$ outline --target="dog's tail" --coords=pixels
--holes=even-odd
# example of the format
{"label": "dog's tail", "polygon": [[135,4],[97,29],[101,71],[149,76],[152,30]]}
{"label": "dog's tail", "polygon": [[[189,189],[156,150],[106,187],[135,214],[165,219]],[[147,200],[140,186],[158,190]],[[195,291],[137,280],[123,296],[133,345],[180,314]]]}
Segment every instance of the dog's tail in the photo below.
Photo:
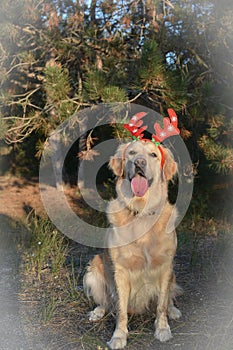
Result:
{"label": "dog's tail", "polygon": [[91,261],[84,276],[83,281],[84,291],[85,295],[89,298],[92,297],[97,305],[100,305],[104,307],[107,307],[108,302],[107,289],[107,282],[104,273],[104,268],[103,264],[102,257],[101,255],[96,255]]}

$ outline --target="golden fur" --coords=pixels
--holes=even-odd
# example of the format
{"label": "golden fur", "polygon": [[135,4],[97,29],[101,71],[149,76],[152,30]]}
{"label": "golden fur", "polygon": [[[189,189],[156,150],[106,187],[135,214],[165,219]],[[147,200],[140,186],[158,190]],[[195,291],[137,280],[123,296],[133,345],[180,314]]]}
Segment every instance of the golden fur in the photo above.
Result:
{"label": "golden fur", "polygon": [[[97,306],[90,314],[90,320],[95,321],[103,317],[106,311],[115,310],[117,314],[116,328],[108,345],[111,349],[120,349],[127,345],[127,314],[131,312],[141,313],[152,305],[157,315],[155,323],[155,337],[161,341],[166,341],[172,337],[167,317],[175,319],[180,317],[182,313],[173,305],[173,300],[179,289],[176,284],[173,269],[173,260],[176,250],[177,242],[175,230],[176,209],[167,201],[168,181],[172,179],[177,170],[177,166],[169,150],[163,148],[165,159],[164,166],[161,170],[161,154],[157,146],[151,142],[137,141],[127,144],[120,145],[115,155],[110,160],[110,166],[117,177],[116,189],[117,193],[117,199],[111,201],[108,208],[108,218],[111,225],[106,238],[107,248],[102,255],[96,255],[90,263],[84,278],[84,289],[87,296],[92,296]],[[143,172],[150,185],[142,197],[135,196],[131,190],[130,179],[138,169],[135,165],[138,159],[143,161]]]}

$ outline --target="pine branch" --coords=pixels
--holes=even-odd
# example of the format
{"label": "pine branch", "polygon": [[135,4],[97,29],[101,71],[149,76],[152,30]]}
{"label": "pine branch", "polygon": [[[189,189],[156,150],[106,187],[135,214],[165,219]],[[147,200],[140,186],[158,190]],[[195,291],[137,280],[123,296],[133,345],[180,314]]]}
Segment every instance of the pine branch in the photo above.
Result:
{"label": "pine branch", "polygon": [[209,137],[207,135],[203,135],[199,141],[199,145],[205,155],[207,160],[210,161],[209,166],[214,169],[217,173],[230,174],[233,170],[233,149],[229,147],[224,146],[215,142]]}

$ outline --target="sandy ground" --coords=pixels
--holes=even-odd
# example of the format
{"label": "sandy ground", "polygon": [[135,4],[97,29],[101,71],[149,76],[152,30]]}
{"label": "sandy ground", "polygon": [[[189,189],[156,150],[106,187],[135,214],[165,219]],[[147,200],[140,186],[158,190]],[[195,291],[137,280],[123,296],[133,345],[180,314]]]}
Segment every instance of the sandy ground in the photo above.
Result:
{"label": "sandy ground", "polygon": [[3,214],[13,219],[17,220],[21,220],[25,219],[27,214],[33,209],[39,214],[43,212],[43,207],[40,195],[38,183],[38,179],[32,179],[28,180],[11,176],[0,177],[0,214]]}

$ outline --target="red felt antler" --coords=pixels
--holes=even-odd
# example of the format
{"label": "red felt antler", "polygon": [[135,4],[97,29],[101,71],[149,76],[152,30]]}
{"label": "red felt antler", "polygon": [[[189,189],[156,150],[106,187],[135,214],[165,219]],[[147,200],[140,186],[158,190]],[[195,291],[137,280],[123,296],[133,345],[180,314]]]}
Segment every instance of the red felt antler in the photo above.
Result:
{"label": "red felt antler", "polygon": [[[176,114],[173,109],[168,109],[168,114],[170,118],[164,118],[164,128],[163,130],[157,122],[154,125],[155,134],[152,135],[152,142],[157,145],[160,151],[161,155],[161,169],[163,168],[165,161],[165,157],[163,149],[159,143],[171,136],[178,135],[180,134],[180,130],[178,128],[178,119]],[[133,137],[134,141],[141,140],[148,141],[146,138],[145,140],[143,132],[147,129],[147,126],[142,126],[143,122],[141,119],[148,113],[143,112],[139,112],[132,117],[128,124],[124,124],[124,128],[130,132]]]}
{"label": "red felt antler", "polygon": [[156,123],[154,124],[154,128],[156,133],[152,135],[152,138],[155,140],[153,141],[161,142],[167,138],[171,136],[178,135],[180,134],[180,131],[177,126],[178,124],[178,119],[176,114],[174,110],[172,109],[168,109],[168,114],[170,118],[164,118],[164,129],[162,129],[158,123]]}
{"label": "red felt antler", "polygon": [[124,128],[128,130],[135,139],[143,139],[144,135],[143,133],[147,128],[147,126],[145,126],[141,127],[143,123],[143,122],[141,119],[148,113],[142,112],[138,112],[140,113],[135,114],[130,120],[128,124],[124,124]]}

